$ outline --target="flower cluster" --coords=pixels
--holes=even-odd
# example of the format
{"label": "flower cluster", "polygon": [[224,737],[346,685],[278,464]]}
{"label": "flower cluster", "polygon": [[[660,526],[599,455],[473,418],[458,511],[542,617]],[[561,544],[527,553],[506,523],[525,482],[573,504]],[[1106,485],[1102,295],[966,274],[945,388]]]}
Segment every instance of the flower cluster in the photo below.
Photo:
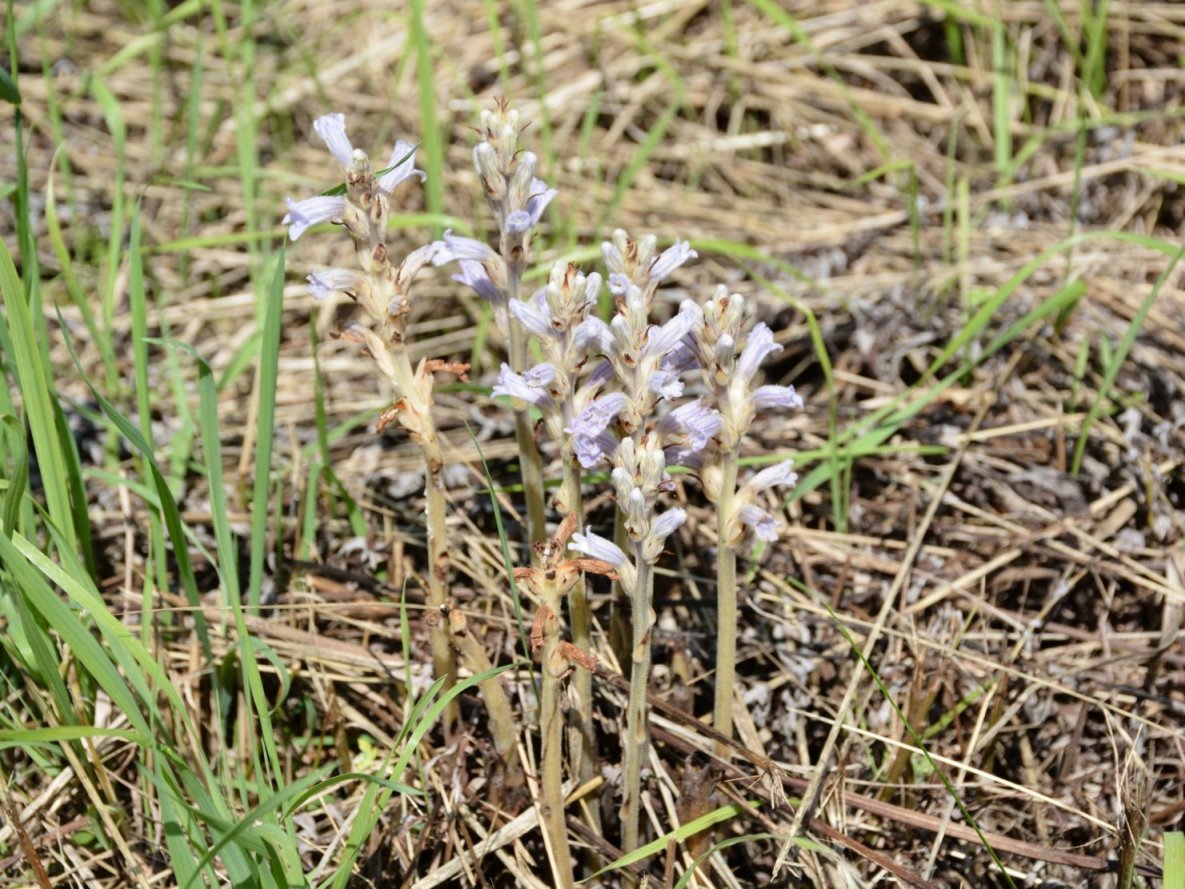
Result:
{"label": "flower cluster", "polygon": [[527,300],[513,299],[508,304],[510,317],[526,331],[536,337],[546,360],[520,374],[504,362],[493,392],[495,396],[506,395],[536,407],[542,413],[549,435],[558,442],[564,438],[563,430],[586,404],[610,369],[600,364],[581,387],[579,378],[590,356],[595,354],[594,344],[584,334],[589,323],[598,320],[589,315],[596,306],[602,277],[594,272],[587,276],[570,263],[555,263],[548,284]]}
{"label": "flower cluster", "polygon": [[[392,261],[386,239],[391,195],[402,182],[425,174],[414,167],[415,145],[397,141],[386,170],[375,171],[366,153],[353,147],[347,135],[344,115],[333,113],[317,119],[312,127],[345,172],[346,186],[344,195],[321,195],[299,201],[288,200],[288,213],[284,218],[291,240],[297,240],[313,225],[328,222],[341,224],[355,245],[356,269],[330,268],[308,275],[308,290],[316,299],[341,291],[357,302],[370,318],[370,326],[352,324],[342,336],[364,346],[395,391],[397,400],[379,417],[378,430],[393,422],[403,427],[418,446],[424,462],[427,539],[426,575],[429,605],[436,616],[449,607],[449,562],[443,454],[433,415],[434,374],[442,370],[464,377],[469,366],[424,357],[413,368],[407,342],[408,295],[413,280],[441,249],[434,243],[414,251],[398,264]],[[456,677],[455,658],[446,627],[438,620],[432,627],[430,635],[435,672],[450,684]],[[509,713],[509,702],[498,701],[498,712]],[[453,718],[457,708],[446,709],[446,722]]]}
{"label": "flower cluster", "polygon": [[324,222],[340,223],[355,244],[358,269],[330,268],[308,275],[308,292],[319,300],[334,292],[343,292],[360,305],[372,321],[372,328],[353,323],[343,333],[343,338],[363,344],[398,393],[398,399],[381,417],[379,427],[397,421],[419,442],[435,437],[431,416],[435,370],[450,370],[464,374],[465,368],[425,358],[412,371],[403,348],[410,286],[419,273],[432,261],[439,248],[433,243],[414,251],[397,265],[392,263],[386,243],[386,224],[391,194],[402,183],[414,177],[425,178],[424,172],[414,167],[415,145],[397,140],[386,171],[375,172],[366,153],[353,147],[347,134],[344,116],[337,112],[316,119],[312,128],[344,170],[347,185],[344,196],[318,196],[300,201],[287,200],[290,239],[296,240],[312,225]]}
{"label": "flower cluster", "polygon": [[401,140],[397,141],[386,170],[376,177],[365,153],[353,147],[346,133],[344,114],[334,113],[319,117],[314,123],[314,131],[327,146],[347,175],[347,187],[366,200],[351,200],[346,196],[319,195],[300,201],[287,200],[288,212],[283,221],[290,226],[289,236],[294,242],[312,225],[329,222],[342,223],[354,239],[369,239],[377,231],[381,232],[385,226],[388,198],[399,185],[413,176],[426,177],[425,173],[414,166],[415,145]]}
{"label": "flower cluster", "polygon": [[[718,676],[714,722],[725,737],[730,732],[737,611],[736,559],[747,528],[763,542],[777,539],[778,521],[760,505],[762,493],[797,481],[789,460],[739,478],[740,447],[759,412],[803,406],[792,386],[758,384],[759,368],[781,349],[768,325],[750,322],[743,298],[721,286],[703,306],[686,299],[666,321],[655,323],[658,288],[697,253],[683,240],[660,252],[655,236],[635,240],[619,229],[601,247],[606,276],[558,261],[544,286],[525,298],[521,291],[533,233],[557,192],[538,177],[538,158],[520,144],[524,124],[504,101],[482,115],[473,162],[498,233],[495,245],[451,232],[394,264],[387,253],[386,229],[391,195],[402,183],[424,173],[414,167],[415,145],[397,141],[386,169],[375,171],[366,155],[350,144],[342,114],[325,115],[313,127],[346,174],[346,193],[288,202],[287,224],[293,241],[319,222],[340,223],[356,245],[357,269],[331,268],[308,275],[308,291],[318,298],[342,291],[364,308],[373,324],[348,328],[345,336],[364,345],[399,395],[379,423],[398,422],[421,447],[426,464],[430,602],[438,611],[447,603],[448,573],[443,457],[432,417],[434,372],[464,374],[468,367],[423,358],[413,370],[406,346],[409,287],[425,266],[455,264],[454,278],[492,305],[497,325],[507,333],[507,356],[491,394],[512,400],[533,559],[515,573],[538,604],[531,637],[546,667],[540,693],[541,775],[546,815],[544,826],[558,855],[552,862],[557,885],[573,885],[563,812],[562,763],[565,718],[578,729],[569,739],[572,773],[589,779],[596,750],[596,728],[579,711],[591,712],[592,692],[588,676],[578,673],[569,695],[579,703],[565,716],[558,685],[571,666],[592,664],[591,616],[583,574],[607,574],[629,594],[632,626],[631,671],[623,776],[622,845],[629,851],[639,846],[640,774],[646,755],[646,708],[654,570],[670,538],[687,521],[685,510],[666,501],[675,488],[670,467],[691,469],[717,513]],[[590,530],[583,523],[583,470],[607,470],[617,513],[619,544]],[[543,462],[531,408],[560,452],[563,480],[553,502],[566,517],[556,533],[546,534]],[[444,630],[432,630],[436,672],[454,677],[456,669]],[[614,312],[607,322],[596,315],[603,286],[613,298]],[[502,751],[515,747],[511,719],[501,718]],[[562,600],[567,600],[572,642],[563,641]],[[530,338],[537,342],[543,361],[528,367]],[[474,672],[482,672],[478,650],[466,660]],[[498,700],[497,713],[508,713],[508,703]],[[502,695],[495,682],[483,694]]]}
{"label": "flower cluster", "polygon": [[517,111],[510,109],[505,101],[499,101],[496,109],[483,111],[480,130],[482,138],[473,150],[474,165],[499,233],[499,251],[482,242],[446,232],[442,241],[437,242],[436,265],[457,262],[460,270],[452,279],[464,284],[496,308],[501,323],[509,301],[518,297],[520,283],[528,255],[528,238],[557,192],[535,176],[538,160],[534,153],[520,149],[519,140],[523,128]]}
{"label": "flower cluster", "polygon": [[706,496],[715,504],[727,503],[730,514],[724,517],[727,534],[723,543],[733,547],[741,541],[745,525],[751,527],[759,539],[770,542],[778,537],[776,520],[756,504],[757,494],[776,486],[791,486],[798,480],[788,460],[755,473],[735,493],[722,491],[725,461],[736,461],[741,442],[759,412],[773,408],[802,408],[803,401],[792,386],[755,385],[757,373],[764,362],[783,348],[774,342],[772,330],[760,321],[750,328],[746,320],[744,298],[721,285],[702,309],[687,301],[683,307],[697,315],[685,345],[692,350],[702,371],[704,383],[719,411],[721,426],[713,447],[700,452],[698,468]]}

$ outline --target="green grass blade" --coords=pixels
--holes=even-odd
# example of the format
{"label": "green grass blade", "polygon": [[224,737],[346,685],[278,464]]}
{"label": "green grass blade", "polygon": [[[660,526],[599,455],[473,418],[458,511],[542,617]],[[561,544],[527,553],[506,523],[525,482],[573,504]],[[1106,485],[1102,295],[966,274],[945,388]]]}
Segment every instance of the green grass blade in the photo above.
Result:
{"label": "green grass blade", "polygon": [[277,259],[265,311],[260,343],[259,394],[251,527],[250,566],[247,593],[247,606],[252,613],[257,613],[260,606],[270,500],[269,495],[273,475],[271,464],[274,439],[275,403],[278,369],[278,360],[283,308],[283,290],[285,270],[285,252],[282,248]]}
{"label": "green grass blade", "polygon": [[1091,404],[1076,443],[1071,464],[1071,473],[1076,475],[1080,468],[1089,435],[1090,428],[1099,415],[1118,374],[1144,324],[1146,318],[1166,282],[1185,252],[1185,244],[1182,244],[1164,270],[1160,274],[1129,325],[1118,347],[1105,368],[1102,382],[1099,387],[1097,397]]}
{"label": "green grass blade", "polygon": [[[436,103],[436,88],[437,78],[433,62],[431,41],[425,25],[425,0],[413,0],[410,4],[411,26],[411,39],[417,59],[416,70],[420,104],[420,129],[425,158],[425,194],[427,210],[432,214],[443,214],[444,198],[444,147],[437,118]],[[438,225],[433,228],[433,237],[439,237]]]}
{"label": "green grass blade", "polygon": [[72,505],[67,479],[65,450],[55,422],[57,405],[50,382],[52,373],[46,354],[40,350],[30,306],[7,245],[0,240],[0,298],[5,309],[6,339],[12,346],[14,367],[42,478],[51,521],[62,530],[68,547],[75,548],[77,543]]}
{"label": "green grass blade", "polygon": [[1163,889],[1185,889],[1185,832],[1177,831],[1168,831],[1164,835]]}
{"label": "green grass blade", "polygon": [[671,842],[680,843],[713,826],[722,823],[761,806],[761,801],[754,801],[745,806],[734,804],[720,807],[673,830],[666,833],[655,840],[618,859],[586,878],[588,880],[594,879],[604,874],[630,865],[666,850]]}

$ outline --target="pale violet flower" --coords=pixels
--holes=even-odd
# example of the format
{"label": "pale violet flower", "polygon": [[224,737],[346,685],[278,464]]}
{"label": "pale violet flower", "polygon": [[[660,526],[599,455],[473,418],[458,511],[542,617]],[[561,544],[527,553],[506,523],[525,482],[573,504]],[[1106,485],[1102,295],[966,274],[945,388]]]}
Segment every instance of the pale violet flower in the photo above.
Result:
{"label": "pale violet flower", "polygon": [[316,133],[325,143],[335,158],[343,168],[347,169],[351,167],[354,161],[352,144],[346,134],[345,121],[344,115],[340,113],[332,113],[323,116],[314,121],[313,128]]}
{"label": "pale violet flower", "polygon": [[629,277],[625,274],[621,272],[614,272],[609,275],[608,286],[609,291],[617,296],[624,295],[627,291],[631,284]]}
{"label": "pale violet flower", "polygon": [[568,546],[572,550],[608,564],[616,571],[622,586],[627,591],[632,591],[636,581],[636,574],[634,566],[626,557],[625,553],[611,541],[592,532],[574,533]]}
{"label": "pale violet flower", "polygon": [[762,491],[776,486],[792,486],[797,482],[798,476],[793,470],[793,460],[787,460],[764,468],[751,477],[746,483],[745,487],[754,492]]}
{"label": "pale violet flower", "polygon": [[340,221],[346,210],[347,204],[346,197],[316,196],[300,201],[287,200],[289,211],[282,220],[283,224],[290,225],[289,236],[292,241],[296,240],[310,227],[318,223]]}
{"label": "pale violet flower", "polygon": [[793,386],[763,385],[754,390],[749,397],[749,402],[756,411],[776,407],[801,409],[804,403],[802,398],[796,392]]}
{"label": "pale violet flower", "polygon": [[594,533],[586,531],[573,534],[569,545],[571,549],[607,563],[615,567],[622,567],[626,562],[626,557],[623,551],[613,542]]}
{"label": "pale violet flower", "polygon": [[619,440],[607,431],[603,431],[592,435],[575,434],[572,440],[574,453],[583,468],[593,468],[604,460],[612,461],[619,446]]}
{"label": "pale violet flower", "polygon": [[649,279],[655,283],[661,282],[681,266],[691,259],[698,256],[697,252],[691,248],[689,242],[676,240],[674,244],[655,259],[648,270]]}
{"label": "pale violet flower", "polygon": [[335,291],[354,293],[360,285],[361,277],[358,273],[347,269],[337,268],[331,268],[307,275],[308,286],[307,290],[315,299],[322,300]]}
{"label": "pale violet flower", "polygon": [[541,363],[521,374],[515,373],[508,364],[503,362],[497,385],[492,388],[492,396],[506,395],[516,398],[543,409],[549,409],[555,405],[548,387],[556,379],[556,369],[551,364]]}
{"label": "pale violet flower", "polygon": [[736,370],[739,375],[746,380],[751,380],[763,362],[771,355],[781,351],[782,347],[774,342],[772,331],[765,323],[757,323],[749,334],[744,348],[736,362]]}
{"label": "pale violet flower", "polygon": [[779,528],[775,519],[763,510],[753,505],[745,505],[739,511],[738,516],[741,522],[752,527],[758,539],[768,542],[777,540]]}
{"label": "pale violet flower", "polygon": [[664,355],[672,352],[692,327],[693,320],[688,313],[680,312],[660,327],[651,325],[647,334],[647,341],[643,352],[648,355]]}
{"label": "pale violet flower", "polygon": [[505,223],[505,229],[508,234],[520,235],[537,225],[545,209],[558,192],[554,189],[548,188],[542,180],[532,179],[531,194],[524,208],[514,210],[507,215]]}
{"label": "pale violet flower", "polygon": [[588,316],[576,328],[573,333],[576,346],[581,349],[598,352],[603,355],[610,353],[613,347],[614,339],[609,327],[603,320],[594,316]]}
{"label": "pale violet flower", "polygon": [[658,426],[659,433],[665,436],[676,438],[679,444],[691,452],[699,451],[706,447],[710,440],[721,431],[723,424],[720,414],[709,406],[704,399],[700,398],[682,405],[663,417]]}
{"label": "pale violet flower", "polygon": [[595,436],[605,430],[609,424],[627,405],[629,400],[624,393],[614,392],[600,397],[594,401],[575,418],[573,425],[565,430],[571,434],[581,436]]}
{"label": "pale violet flower", "polygon": [[509,302],[509,312],[526,329],[540,338],[545,338],[552,335],[551,318],[544,291],[540,290],[528,301],[515,299]]}
{"label": "pale violet flower", "polygon": [[502,300],[504,295],[493,283],[481,262],[463,259],[458,262],[461,272],[451,275],[451,280],[467,285],[479,296],[494,304],[499,304]]}
{"label": "pale violet flower", "polygon": [[651,524],[651,537],[664,542],[674,531],[686,522],[686,511],[680,508],[672,508],[661,514]]}
{"label": "pale violet flower", "polygon": [[662,554],[667,538],[686,521],[686,512],[680,508],[672,508],[655,518],[651,524],[649,533],[642,543],[642,555],[645,560],[653,562]]}
{"label": "pale violet flower", "polygon": [[397,140],[388,164],[389,170],[378,178],[378,184],[380,189],[388,193],[392,192],[400,184],[413,176],[417,176],[423,181],[427,178],[425,172],[414,167],[415,156],[417,145],[401,140]]}
{"label": "pale violet flower", "polygon": [[494,250],[486,243],[467,237],[453,235],[451,230],[446,230],[433,259],[433,263],[438,266],[454,261],[467,260],[483,263],[499,258]]}
{"label": "pale violet flower", "polygon": [[677,372],[665,369],[658,369],[650,376],[649,383],[650,390],[665,400],[671,400],[683,395],[684,385]]}

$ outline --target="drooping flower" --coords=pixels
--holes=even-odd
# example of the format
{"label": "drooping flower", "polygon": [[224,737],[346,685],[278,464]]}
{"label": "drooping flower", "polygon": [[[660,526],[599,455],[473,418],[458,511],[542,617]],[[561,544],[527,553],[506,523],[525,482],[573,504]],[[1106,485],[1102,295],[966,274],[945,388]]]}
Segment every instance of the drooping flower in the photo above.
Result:
{"label": "drooping flower", "polygon": [[643,542],[642,553],[644,558],[649,561],[656,561],[661,554],[667,539],[676,529],[683,525],[686,519],[686,514],[684,510],[676,507],[665,511],[652,521],[649,534]]}
{"label": "drooping flower", "polygon": [[393,192],[397,186],[413,176],[418,176],[422,182],[427,178],[426,172],[414,167],[416,148],[415,144],[401,140],[397,140],[388,164],[389,170],[377,179],[380,190],[389,193]]}
{"label": "drooping flower", "polygon": [[776,520],[768,513],[756,506],[749,504],[740,508],[738,515],[741,522],[752,527],[758,539],[768,542],[777,540],[779,529]]}
{"label": "drooping flower", "polygon": [[677,269],[691,259],[698,256],[697,252],[691,248],[689,242],[676,240],[674,244],[658,256],[649,267],[648,274],[651,281],[656,284],[666,279]]}
{"label": "drooping flower", "polygon": [[494,284],[482,263],[472,260],[460,260],[458,264],[461,271],[451,276],[451,280],[467,285],[479,296],[493,304],[497,305],[504,299],[504,295]]}
{"label": "drooping flower", "polygon": [[453,235],[451,229],[445,231],[433,260],[435,265],[440,266],[454,261],[465,260],[484,263],[497,259],[498,255],[487,243],[471,238]]}
{"label": "drooping flower", "polygon": [[549,387],[556,378],[556,370],[551,364],[545,363],[537,365],[521,374],[515,373],[508,364],[502,363],[497,385],[492,388],[492,396],[507,395],[543,409],[551,408],[554,403]]}
{"label": "drooping flower", "polygon": [[793,470],[793,460],[786,460],[767,467],[759,471],[746,482],[745,486],[749,491],[758,492],[766,490],[772,487],[783,486],[792,486],[797,482],[798,476]]}
{"label": "drooping flower", "polygon": [[801,409],[804,403],[802,397],[797,394],[793,386],[763,385],[754,390],[749,397],[749,403],[756,410],[762,410],[770,408],[788,408]]}
{"label": "drooping flower", "polygon": [[583,533],[577,532],[572,536],[570,548],[616,567],[620,567],[626,563],[625,553],[613,542],[592,532],[587,531]]}
{"label": "drooping flower", "polygon": [[634,566],[627,558],[624,552],[611,541],[587,530],[573,534],[569,545],[570,549],[606,563],[614,568],[620,579],[623,588],[628,591],[633,589],[636,578]]}
{"label": "drooping flower", "polygon": [[349,269],[337,268],[329,268],[307,275],[308,291],[315,299],[322,300],[335,291],[341,291],[355,294],[362,281],[361,275]]}
{"label": "drooping flower", "polygon": [[509,305],[510,314],[526,329],[536,336],[542,338],[550,337],[552,332],[550,312],[544,294],[544,290],[540,290],[529,300],[510,300]]}
{"label": "drooping flower", "polygon": [[314,131],[325,143],[335,158],[344,169],[349,169],[354,162],[354,150],[346,132],[344,115],[340,113],[330,113],[316,119],[313,124]]}
{"label": "drooping flower", "polygon": [[290,225],[289,236],[292,241],[296,241],[310,226],[325,222],[340,222],[347,209],[347,201],[345,197],[323,196],[316,196],[300,201],[286,200],[289,211],[282,220],[283,224]]}

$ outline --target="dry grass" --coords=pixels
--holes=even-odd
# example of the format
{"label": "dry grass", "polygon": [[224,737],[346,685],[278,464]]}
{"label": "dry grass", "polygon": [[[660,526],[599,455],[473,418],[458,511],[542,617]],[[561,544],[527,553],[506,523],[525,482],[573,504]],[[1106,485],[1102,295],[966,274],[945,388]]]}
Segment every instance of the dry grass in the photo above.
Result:
{"label": "dry grass", "polygon": [[[491,3],[501,29],[491,35],[484,3],[431,3],[427,16],[446,159],[443,211],[460,220],[483,219],[467,129],[497,94],[522,108],[559,197],[549,212],[552,252],[596,244],[613,227],[693,239],[701,253],[669,296],[706,296],[719,280],[754,298],[786,347],[770,381],[793,382],[808,400],[804,414],[767,419],[750,455],[811,451],[817,475],[785,507],[789,532],[752,559],[743,599],[737,756],[706,771],[713,735],[694,717],[711,711],[711,520],[688,483],[692,515],[659,586],[651,813],[656,834],[728,801],[767,801],[715,833],[776,834],[716,852],[695,878],[700,886],[1007,885],[985,849],[986,838],[1018,885],[1116,887],[1121,857],[1157,874],[1161,832],[1180,824],[1185,805],[1185,654],[1178,639],[1185,588],[1185,299],[1179,266],[1168,275],[1111,390],[1100,394],[1107,362],[1170,258],[1152,245],[1098,235],[1059,251],[1028,276],[940,374],[968,366],[941,392],[926,369],[992,295],[1038,255],[1074,234],[1130,232],[1171,240],[1180,237],[1185,5],[1110,2],[1105,89],[1096,97],[1080,86],[1073,56],[1042,1],[994,5],[1008,43],[1005,97],[992,65],[991,19],[946,20],[939,2],[539,3],[536,45],[526,4]],[[41,197],[54,173],[84,290],[101,288],[98,266],[83,261],[101,240],[121,162],[128,200],[142,195],[156,328],[195,346],[220,374],[259,328],[249,219],[277,238],[284,196],[323,190],[336,172],[309,136],[312,118],[339,109],[367,148],[423,132],[403,4],[286,2],[268,5],[251,35],[260,175],[256,211],[244,203],[233,107],[244,100],[238,59],[228,60],[208,19],[185,19],[148,47],[115,3],[48,16],[20,42],[32,193]],[[348,766],[363,735],[386,750],[401,729],[404,668],[421,676],[428,656],[414,579],[423,566],[414,452],[397,434],[378,437],[357,423],[332,444],[333,470],[362,507],[370,532],[355,540],[338,501],[305,487],[315,429],[313,324],[329,426],[380,410],[388,397],[354,347],[328,337],[347,310],[314,304],[295,281],[342,254],[340,239],[309,236],[290,251],[277,405],[276,481],[282,492],[274,615],[250,622],[298,678],[280,721],[308,718],[336,746],[293,759],[297,772],[336,756]],[[357,885],[546,885],[546,860],[531,806],[514,797],[494,811],[480,701],[470,699],[459,735],[426,741],[428,801],[402,800],[370,842]],[[498,480],[515,452],[508,415],[462,389],[440,396],[453,475],[451,502],[458,595],[490,654],[506,662],[521,648],[476,450],[462,424],[472,423]],[[71,841],[87,802],[76,785],[23,767],[9,790],[36,853],[81,885],[124,885],[128,862]],[[479,307],[441,273],[419,286],[416,315],[421,353],[473,360],[475,381],[488,385],[502,348]],[[118,611],[140,601],[142,502],[96,481],[92,514]],[[252,466],[252,376],[238,374],[219,401],[228,471]],[[899,396],[934,395],[869,453],[854,454],[840,437]],[[994,337],[1075,280],[1086,288],[1067,318],[1034,324],[977,364]],[[160,655],[198,710],[209,704],[190,638],[162,636]],[[608,668],[594,680],[605,762],[615,764],[624,693]],[[333,853],[349,799],[320,808],[303,823],[310,864]],[[85,76],[101,69],[129,131],[122,163]],[[772,872],[796,816],[819,845],[789,853],[790,872]],[[148,823],[125,829],[145,873],[160,872]],[[412,665],[401,657],[398,593],[407,577],[413,618]],[[210,508],[199,480],[185,491],[186,520],[205,537]],[[164,373],[154,381],[161,442],[177,422]],[[48,296],[78,330],[49,252],[42,254]],[[88,396],[59,346],[59,392],[80,404]],[[193,64],[203,64],[197,134],[184,123]],[[184,190],[186,135],[196,136],[202,191]],[[684,849],[651,865],[667,886],[695,856]],[[128,350],[131,320],[121,299],[112,317],[115,355]],[[1070,468],[1089,408],[1103,395],[1077,475]],[[5,880],[28,872],[6,826]],[[828,382],[805,313],[816,316],[833,371]],[[1024,160],[1000,169],[1001,121]],[[979,836],[934,774],[943,771],[983,834]],[[408,249],[429,237],[422,216],[407,224]],[[1069,31],[1081,33],[1079,3],[1060,3]],[[3,129],[5,178],[14,179],[11,127]],[[88,373],[104,376],[94,343],[81,351]],[[616,836],[593,837],[573,818],[573,836],[595,848]],[[924,737],[932,762],[920,756],[901,712]],[[607,784],[577,792],[589,806],[612,793]],[[233,6],[224,45],[244,45]],[[321,504],[312,539],[301,524],[308,504]],[[525,703],[531,684],[525,672],[508,681]],[[644,141],[663,120],[670,123],[647,156]],[[112,759],[112,781],[137,781]],[[536,753],[522,735],[528,773]],[[406,211],[425,209],[413,189]]]}

